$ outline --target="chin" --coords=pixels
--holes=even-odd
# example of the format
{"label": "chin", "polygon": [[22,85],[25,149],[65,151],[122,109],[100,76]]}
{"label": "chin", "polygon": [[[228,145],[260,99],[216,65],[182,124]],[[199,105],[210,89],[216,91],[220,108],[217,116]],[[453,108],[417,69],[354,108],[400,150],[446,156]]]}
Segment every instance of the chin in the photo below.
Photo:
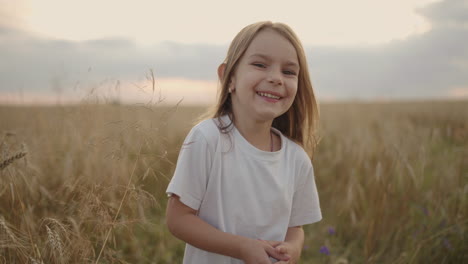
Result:
{"label": "chin", "polygon": [[260,120],[267,121],[271,121],[280,116],[281,114],[282,113],[265,112],[263,113],[259,113],[258,116]]}

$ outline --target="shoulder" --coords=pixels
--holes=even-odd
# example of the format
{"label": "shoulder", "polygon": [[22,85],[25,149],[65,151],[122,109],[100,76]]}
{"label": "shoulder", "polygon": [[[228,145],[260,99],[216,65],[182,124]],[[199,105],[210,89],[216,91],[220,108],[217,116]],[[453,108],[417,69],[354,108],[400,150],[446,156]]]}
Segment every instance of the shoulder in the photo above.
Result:
{"label": "shoulder", "polygon": [[298,190],[305,186],[307,182],[314,179],[314,169],[310,158],[307,153],[301,145],[288,138],[285,141],[285,145],[286,149],[285,154],[286,158],[285,162],[288,163],[292,171],[292,176],[294,179],[294,185],[295,190]]}
{"label": "shoulder", "polygon": [[282,134],[282,139],[284,142],[285,151],[286,151],[288,155],[292,155],[295,159],[300,161],[302,162],[309,163],[311,162],[310,158],[302,146],[289,138],[283,135]]}
{"label": "shoulder", "polygon": [[194,126],[190,132],[191,134],[195,134],[201,136],[203,136],[206,140],[206,141],[210,142],[217,139],[219,136],[220,131],[217,125],[217,121],[216,120],[212,118],[213,119],[207,119],[200,122]]}
{"label": "shoulder", "polygon": [[282,138],[284,142],[285,146],[285,155],[288,160],[288,161],[293,162],[295,167],[300,170],[308,170],[312,167],[312,163],[310,158],[307,153],[302,146],[287,137],[283,135],[282,134]]}
{"label": "shoulder", "polygon": [[193,127],[190,131],[188,135],[184,144],[199,143],[196,145],[208,145],[208,148],[213,154],[216,149],[221,133],[218,127],[216,117],[211,119],[207,119],[200,122]]}

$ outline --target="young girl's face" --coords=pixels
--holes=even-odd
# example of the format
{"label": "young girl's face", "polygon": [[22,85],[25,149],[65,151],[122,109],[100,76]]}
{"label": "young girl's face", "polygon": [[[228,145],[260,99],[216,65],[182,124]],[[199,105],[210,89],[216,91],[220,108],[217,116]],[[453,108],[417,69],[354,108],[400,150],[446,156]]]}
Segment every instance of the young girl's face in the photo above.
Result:
{"label": "young girl's face", "polygon": [[231,93],[233,109],[236,118],[253,118],[258,121],[270,121],[286,112],[291,106],[294,100],[298,86],[298,81],[299,65],[296,51],[293,45],[284,37],[272,29],[264,29],[257,34],[240,60],[235,71],[232,76],[231,81],[230,88],[234,88],[234,92]]}

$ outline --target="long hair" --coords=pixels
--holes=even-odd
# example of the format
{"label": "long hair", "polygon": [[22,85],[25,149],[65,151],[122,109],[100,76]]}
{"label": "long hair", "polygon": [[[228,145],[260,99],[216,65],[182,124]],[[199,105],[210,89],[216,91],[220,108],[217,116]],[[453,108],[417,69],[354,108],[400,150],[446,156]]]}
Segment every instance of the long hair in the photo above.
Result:
{"label": "long hair", "polygon": [[294,47],[296,51],[300,68],[298,75],[298,87],[296,96],[291,107],[283,114],[273,120],[272,126],[289,138],[303,147],[310,157],[312,158],[315,148],[318,142],[316,132],[319,116],[317,104],[309,74],[305,53],[302,45],[298,37],[290,27],[282,23],[273,23],[270,21],[264,21],[249,25],[242,29],[234,38],[229,47],[227,55],[224,61],[225,65],[224,73],[219,85],[217,104],[203,116],[206,118],[216,118],[220,121],[218,126],[221,131],[225,131],[232,124],[221,124],[220,116],[227,115],[234,121],[235,117],[232,110],[232,104],[230,94],[228,90],[229,83],[232,76],[235,71],[239,61],[257,34],[264,29],[272,29],[287,39]]}

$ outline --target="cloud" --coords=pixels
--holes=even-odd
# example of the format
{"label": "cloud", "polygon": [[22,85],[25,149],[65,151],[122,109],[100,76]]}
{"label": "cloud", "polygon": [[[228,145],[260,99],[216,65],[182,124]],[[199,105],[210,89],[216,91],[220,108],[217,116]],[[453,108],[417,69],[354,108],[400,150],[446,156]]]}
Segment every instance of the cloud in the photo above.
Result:
{"label": "cloud", "polygon": [[44,39],[21,31],[8,28],[0,27],[0,55],[3,59],[0,63],[0,85],[3,90],[30,89],[45,90],[50,89],[52,79],[59,79],[68,86],[77,82],[101,81],[107,79],[136,80],[144,77],[148,69],[153,69],[157,78],[183,78],[201,80],[208,80],[216,78],[216,67],[223,58],[225,47],[196,45],[186,45],[168,42],[146,47],[137,45],[132,41],[120,38],[108,39],[102,39],[80,42]]}
{"label": "cloud", "polygon": [[[466,95],[466,93],[453,93],[462,87],[468,87],[468,16],[468,7],[465,0],[447,0],[431,4],[416,11],[430,21],[432,29],[425,33],[379,45],[355,46],[307,46],[306,49],[313,83],[319,98],[353,99],[450,97],[456,94]],[[49,39],[7,26],[0,26],[0,92],[30,91],[39,92],[46,92],[95,86],[106,80],[120,80],[128,83],[141,81],[149,69],[153,69],[157,79],[177,79],[211,81],[216,81],[216,68],[222,61],[227,51],[227,45],[199,45],[165,42],[149,46],[143,46],[125,38],[110,38],[79,42],[75,42],[56,39]]]}
{"label": "cloud", "polygon": [[434,26],[443,26],[441,27],[454,26],[456,27],[465,26],[465,28],[468,24],[468,3],[464,0],[448,0],[436,2],[429,6],[417,9],[417,12],[424,16],[433,22]]}
{"label": "cloud", "polygon": [[468,87],[468,32],[467,21],[468,7],[466,2],[458,0],[448,0],[441,2],[437,2],[418,11],[429,19],[432,25],[432,30],[423,34],[410,37],[402,40],[396,40],[386,44],[363,47],[344,48],[340,47],[315,47],[309,48],[311,70],[313,78],[319,93],[336,98],[371,98],[380,97],[397,98],[446,97],[454,87]]}

